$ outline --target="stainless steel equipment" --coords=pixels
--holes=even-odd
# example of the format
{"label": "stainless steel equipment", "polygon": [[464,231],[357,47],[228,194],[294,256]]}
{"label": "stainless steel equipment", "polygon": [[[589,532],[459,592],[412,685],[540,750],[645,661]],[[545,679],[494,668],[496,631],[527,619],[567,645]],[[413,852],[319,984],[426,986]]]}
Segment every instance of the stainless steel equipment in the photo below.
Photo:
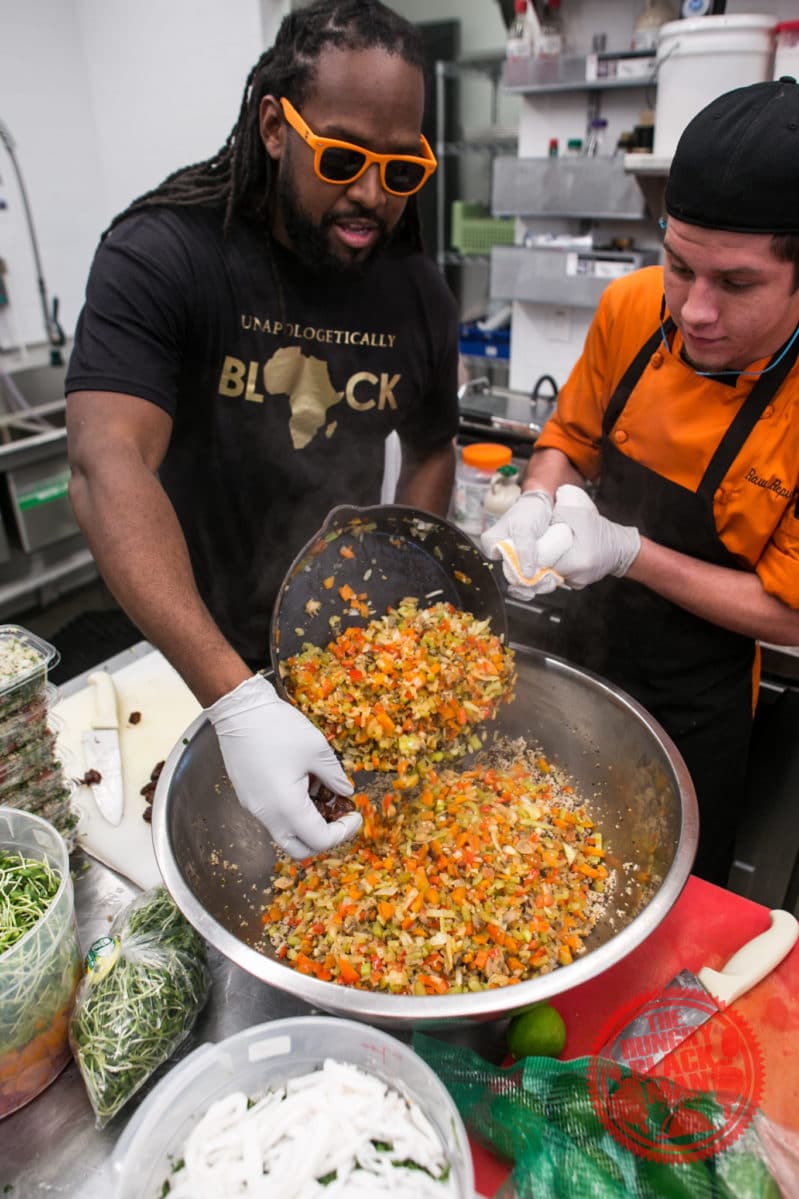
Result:
{"label": "stainless steel equipment", "polygon": [[[459,422],[460,440],[490,440],[509,445],[516,452],[528,457],[531,448],[554,409],[557,392],[557,386],[550,376],[542,376],[529,396],[493,385],[487,377],[475,378],[462,385],[458,393],[460,416]],[[539,387],[544,380],[551,381],[552,394],[540,394]]]}
{"label": "stainless steel equipment", "polygon": [[69,476],[66,448],[65,403],[63,392],[65,366],[30,366],[0,375],[0,471],[7,481],[11,511],[23,551],[28,553],[76,533],[77,526],[66,495]]}
{"label": "stainless steel equipment", "polygon": [[646,939],[674,904],[688,878],[697,845],[698,819],[694,791],[686,769],[672,742],[646,712],[626,695],[596,677],[540,652],[517,646],[519,677],[515,702],[503,706],[498,726],[505,734],[535,741],[570,774],[581,793],[592,796],[599,824],[617,862],[637,862],[661,880],[651,890],[631,872],[611,898],[610,912],[588,939],[587,952],[570,965],[512,987],[462,995],[415,997],[355,990],[302,975],[282,963],[270,949],[254,949],[262,935],[261,915],[275,860],[275,851],[264,828],[239,805],[225,775],[214,731],[203,715],[193,722],[166,762],[155,794],[152,825],[156,858],[168,889],[190,922],[215,948],[256,977],[320,1009],[390,1027],[488,1021],[565,991],[602,973]]}

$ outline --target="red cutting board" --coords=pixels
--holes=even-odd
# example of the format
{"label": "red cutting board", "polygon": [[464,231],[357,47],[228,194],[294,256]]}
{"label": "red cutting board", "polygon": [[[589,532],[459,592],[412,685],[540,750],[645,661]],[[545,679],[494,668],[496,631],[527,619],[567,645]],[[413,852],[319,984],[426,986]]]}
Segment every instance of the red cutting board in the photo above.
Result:
{"label": "red cutting board", "polygon": [[[618,1012],[638,996],[644,997],[659,990],[683,967],[695,972],[705,965],[720,969],[743,944],[769,927],[769,911],[764,907],[692,876],[673,909],[648,939],[620,963],[601,976],[552,1000],[566,1023],[567,1037],[564,1060],[596,1052],[598,1036]],[[735,1011],[751,1029],[763,1054],[763,1091],[760,1107],[771,1120],[799,1132],[799,942],[781,965],[734,1005]],[[479,1146],[473,1146],[476,1186],[484,1195],[493,1195],[508,1173],[507,1168]]]}

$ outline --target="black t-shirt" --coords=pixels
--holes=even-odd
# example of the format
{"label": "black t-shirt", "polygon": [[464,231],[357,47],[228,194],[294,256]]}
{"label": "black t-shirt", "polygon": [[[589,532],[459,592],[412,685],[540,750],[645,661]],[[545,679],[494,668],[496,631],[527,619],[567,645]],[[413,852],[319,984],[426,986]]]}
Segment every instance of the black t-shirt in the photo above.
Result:
{"label": "black t-shirt", "polygon": [[121,222],[99,246],[92,266],[67,377],[66,390],[112,391],[139,396],[163,408],[174,419],[171,441],[159,474],[183,528],[200,593],[226,637],[249,662],[267,662],[269,616],[276,592],[292,560],[338,503],[365,505],[380,502],[385,436],[395,428],[406,445],[422,452],[442,447],[457,430],[457,321],[454,301],[433,262],[420,253],[380,253],[358,277],[310,272],[262,230],[241,223],[224,239],[220,215],[210,210],[160,208],[133,215]]}

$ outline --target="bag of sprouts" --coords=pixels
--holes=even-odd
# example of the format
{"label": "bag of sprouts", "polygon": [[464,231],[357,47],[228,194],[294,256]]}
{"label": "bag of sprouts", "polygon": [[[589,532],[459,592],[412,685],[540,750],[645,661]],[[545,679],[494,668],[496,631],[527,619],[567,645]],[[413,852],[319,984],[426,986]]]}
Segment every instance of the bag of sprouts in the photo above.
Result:
{"label": "bag of sprouts", "polygon": [[70,1024],[70,1043],[85,1084],[98,1127],[104,1127],[151,1076],[172,1055],[189,1034],[207,998],[210,986],[205,943],[182,916],[163,886],[144,892],[117,914],[107,935],[94,943],[87,954],[85,976],[80,984]]}

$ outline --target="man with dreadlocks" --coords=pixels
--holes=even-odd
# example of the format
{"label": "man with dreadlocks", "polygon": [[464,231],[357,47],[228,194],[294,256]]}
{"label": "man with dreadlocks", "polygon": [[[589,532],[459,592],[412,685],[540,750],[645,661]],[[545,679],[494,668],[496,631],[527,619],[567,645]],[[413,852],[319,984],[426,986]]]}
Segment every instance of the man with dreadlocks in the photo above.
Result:
{"label": "man with dreadlocks", "polygon": [[282,848],[297,858],[337,845],[357,832],[361,819],[354,811],[327,825],[309,796],[309,775],[342,796],[353,790],[323,735],[256,672],[267,660],[269,618],[276,591],[293,558],[336,504],[379,502],[386,435],[396,429],[403,449],[397,501],[445,514],[452,486],[457,415],[457,325],[454,301],[422,246],[415,196],[437,165],[421,130],[424,101],[423,48],[415,28],[377,0],[321,0],[284,18],[274,43],[249,74],[237,124],[215,157],[177,171],[115,219],[96,252],[67,379],[71,502],[107,584],[134,622],[176,667],[207,711],[240,802],[257,816]]}

